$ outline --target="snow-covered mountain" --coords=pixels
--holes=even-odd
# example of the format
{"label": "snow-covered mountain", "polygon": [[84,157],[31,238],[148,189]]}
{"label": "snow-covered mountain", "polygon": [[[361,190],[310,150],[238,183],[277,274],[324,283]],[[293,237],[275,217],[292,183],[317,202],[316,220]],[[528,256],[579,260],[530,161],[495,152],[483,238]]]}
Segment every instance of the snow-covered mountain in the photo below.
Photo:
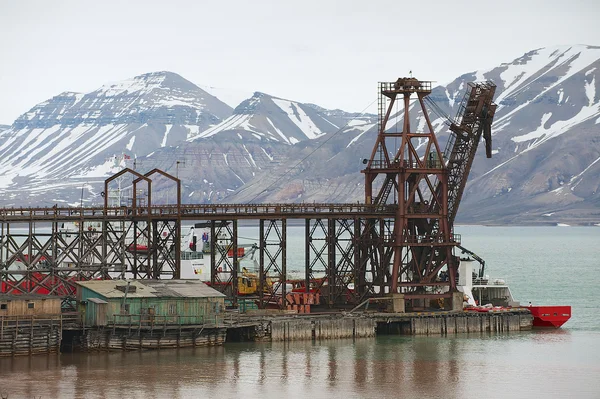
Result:
{"label": "snow-covered mountain", "polygon": [[122,167],[113,156],[125,154],[130,159],[148,154],[159,148],[180,143],[201,131],[220,122],[231,113],[231,108],[219,100],[178,75],[170,72],[158,72],[138,76],[124,81],[108,84],[88,94],[65,92],[37,105],[17,119],[10,128],[0,133],[0,183],[4,203],[13,204],[9,198],[18,198],[23,202],[23,193],[27,193],[34,204],[39,199],[48,199],[47,191],[57,192],[51,200],[67,197],[56,191],[62,188],[81,186],[81,182],[101,181]]}
{"label": "snow-covered mountain", "polygon": [[[306,155],[305,163],[322,161],[323,154],[334,149],[341,160],[346,154],[333,144],[341,139],[346,146],[348,134],[355,136],[364,133],[365,127],[372,127],[376,118],[374,115],[359,115],[338,110],[327,110],[313,104],[305,104],[278,98],[257,92],[250,98],[244,101],[234,110],[232,115],[221,123],[202,132],[196,136],[189,138],[186,144],[170,149],[165,149],[148,157],[149,164],[164,170],[173,170],[173,159],[184,159],[187,167],[179,169],[179,175],[185,183],[185,200],[192,203],[219,202],[229,201],[233,192],[243,193],[244,202],[259,201],[258,197],[253,197],[255,186],[265,188],[264,183],[273,177],[272,172],[288,167],[301,153]],[[327,139],[329,146],[311,159],[309,151],[314,147],[313,142],[320,143]],[[292,192],[272,199],[279,201],[298,200]],[[317,178],[319,174],[313,172],[311,179]],[[335,167],[335,162],[330,160],[329,166]],[[330,154],[330,159],[337,154]],[[249,181],[255,182],[248,186]]]}
{"label": "snow-covered mountain", "polygon": [[[600,216],[600,47],[578,45],[552,47],[534,50],[511,62],[492,69],[464,75],[446,87],[449,102],[458,87],[474,77],[492,80],[498,85],[496,101],[498,105],[493,130],[494,155],[492,159],[485,159],[482,154],[475,162],[471,181],[466,190],[462,219],[466,221],[501,221],[513,223],[553,222],[580,223]],[[513,211],[518,203],[518,212]]]}
{"label": "snow-covered mountain", "polygon": [[[485,158],[483,150],[479,152],[473,167],[457,220],[461,222],[494,223],[598,223],[600,219],[600,99],[599,91],[600,47],[578,45],[574,46],[559,46],[534,50],[511,62],[486,70],[466,73],[447,85],[435,87],[430,95],[445,115],[429,112],[442,146],[447,138],[447,131],[443,123],[447,116],[451,119],[457,113],[467,82],[478,80],[492,80],[497,84],[496,101],[499,105],[493,127],[494,154],[492,159]],[[258,183],[251,194],[249,188],[229,198],[233,202],[256,197],[268,202],[272,199],[316,201],[336,198],[340,194],[348,201],[364,199],[364,178],[359,172],[363,166],[356,160],[369,157],[377,133],[374,127],[365,126],[366,134],[348,135],[346,148],[342,148],[343,136],[336,143],[340,149],[331,160],[341,160],[334,168],[306,164],[289,171],[284,168],[261,178],[270,184],[268,192],[263,191]],[[425,124],[419,111],[411,122],[419,131]],[[399,120],[396,115],[390,119],[388,126]],[[299,161],[305,156],[301,154],[295,158]],[[330,187],[326,194],[322,186]],[[328,144],[320,151],[327,151]],[[308,145],[320,145],[315,142]]]}
{"label": "snow-covered mountain", "polygon": [[[62,201],[79,203],[83,183],[87,188],[85,196],[88,203],[100,203],[101,181],[124,166],[136,166],[142,172],[157,167],[180,177],[184,185],[183,200],[188,203],[217,202],[287,202],[316,201],[345,202],[362,201],[364,194],[363,159],[370,156],[376,137],[376,116],[353,114],[279,98],[258,91],[236,105],[242,94],[204,86],[205,90],[172,73],[160,72],[140,76],[110,85],[88,94],[64,93],[38,105],[22,116],[8,129],[0,132],[0,204],[7,206],[24,203],[23,192],[27,196],[26,203],[42,205]],[[481,150],[476,158],[457,218],[457,222],[500,223],[600,223],[600,98],[597,79],[600,63],[600,47],[578,45],[546,48],[531,51],[513,61],[485,70],[464,74],[448,84],[434,88],[431,96],[439,110],[429,113],[442,147],[447,136],[445,121],[455,115],[468,81],[488,79],[496,82],[498,107],[493,128],[493,159],[486,159]],[[415,112],[411,123],[419,132],[425,125],[424,117]],[[400,115],[391,117],[390,125],[400,121]],[[160,202],[160,195],[152,194]]]}
{"label": "snow-covered mountain", "polygon": [[187,140],[190,141],[210,137],[218,134],[233,133],[242,139],[249,139],[254,138],[260,140],[281,142],[287,144],[295,144],[303,140],[319,138],[327,133],[337,131],[351,121],[356,116],[340,111],[336,112],[328,111],[311,104],[304,104],[270,96],[264,93],[257,92],[251,97],[244,101],[236,107],[232,115],[219,124]]}
{"label": "snow-covered mountain", "polygon": [[[186,193],[188,202],[207,202],[223,198],[252,178],[260,170],[277,163],[287,149],[280,149],[280,144],[286,147],[304,140],[310,140],[340,129],[346,124],[364,123],[353,120],[357,115],[337,110],[326,110],[311,104],[303,104],[258,93],[243,101],[234,110],[219,99],[178,75],[170,72],[156,72],[142,75],[119,82],[107,84],[88,94],[65,92],[37,105],[17,119],[12,126],[0,132],[0,202],[7,206],[22,204],[49,205],[57,202],[80,203],[82,188],[88,201],[93,202],[102,190],[101,182],[125,166],[146,170],[157,167],[190,178]],[[209,88],[216,94],[231,99],[226,91]],[[190,176],[185,175],[192,165],[198,166]],[[372,116],[361,117],[368,122]]]}

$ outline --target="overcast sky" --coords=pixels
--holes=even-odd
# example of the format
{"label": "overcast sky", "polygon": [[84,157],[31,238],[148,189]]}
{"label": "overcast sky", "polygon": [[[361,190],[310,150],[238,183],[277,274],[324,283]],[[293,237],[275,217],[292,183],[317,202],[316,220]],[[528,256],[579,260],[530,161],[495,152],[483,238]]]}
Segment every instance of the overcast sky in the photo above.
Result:
{"label": "overcast sky", "polygon": [[284,98],[352,111],[361,111],[376,98],[377,81],[393,80],[412,71],[416,78],[446,83],[464,73],[493,67],[503,62],[509,62],[532,49],[554,45],[577,44],[600,45],[600,0],[585,0],[417,1],[349,0],[345,1],[311,0],[188,1],[180,0],[16,1],[0,0],[0,123],[9,124],[36,104],[64,91],[89,92],[105,84],[148,72],[164,70],[172,71],[195,83],[245,92],[261,91]]}

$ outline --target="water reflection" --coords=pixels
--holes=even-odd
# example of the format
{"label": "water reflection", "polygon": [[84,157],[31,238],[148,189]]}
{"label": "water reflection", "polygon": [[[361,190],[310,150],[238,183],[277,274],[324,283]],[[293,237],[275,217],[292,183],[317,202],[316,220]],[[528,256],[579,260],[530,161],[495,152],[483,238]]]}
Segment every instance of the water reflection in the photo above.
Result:
{"label": "water reflection", "polygon": [[[388,336],[370,339],[321,342],[269,343],[243,343],[217,347],[146,352],[99,353],[0,359],[0,393],[9,394],[10,399],[23,397],[64,398],[146,397],[155,398],[260,398],[283,397],[289,398],[360,397],[396,398],[401,397],[459,397],[477,392],[484,397],[502,397],[536,395],[552,388],[551,397],[570,396],[586,397],[600,390],[600,384],[596,377],[600,372],[600,351],[595,344],[600,334],[571,333],[548,331],[495,336],[417,337]],[[510,384],[497,384],[509,380]]]}

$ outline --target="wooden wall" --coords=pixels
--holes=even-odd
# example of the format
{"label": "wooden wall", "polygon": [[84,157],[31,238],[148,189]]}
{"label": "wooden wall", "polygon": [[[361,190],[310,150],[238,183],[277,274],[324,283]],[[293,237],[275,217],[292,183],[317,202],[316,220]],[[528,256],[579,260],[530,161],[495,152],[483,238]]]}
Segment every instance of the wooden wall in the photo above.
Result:
{"label": "wooden wall", "polygon": [[275,320],[271,321],[271,340],[274,341],[319,340],[345,338],[351,338],[370,337],[375,336],[376,321],[372,319],[362,318],[323,318],[321,319],[299,319]]}
{"label": "wooden wall", "polygon": [[121,313],[122,298],[106,298],[95,292],[84,287],[80,287],[79,292],[80,300],[89,302],[82,308],[85,313],[86,326],[97,325],[99,308],[97,304],[90,303],[89,298],[97,298],[108,302],[106,306],[106,324],[112,324],[115,320],[117,324],[129,324],[129,320],[135,320],[127,315],[143,315],[149,320],[152,312],[156,322],[162,323],[166,320],[167,324],[180,324],[195,325],[215,322],[215,318],[223,313],[225,308],[224,297],[203,297],[195,298],[183,297],[173,298],[151,297],[144,298],[134,297],[127,298],[125,302],[129,308],[128,314]]}
{"label": "wooden wall", "polygon": [[16,316],[6,316],[0,317],[0,357],[7,356],[30,355],[39,354],[58,353],[62,337],[62,323],[61,314],[45,317],[41,316],[37,317],[35,316],[23,317],[22,315]]}
{"label": "wooden wall", "polygon": [[161,349],[219,345],[221,345],[225,342],[226,334],[226,328],[188,328],[184,327],[180,329],[172,328],[164,330],[160,329],[143,329],[133,332],[126,328],[100,328],[87,329],[81,341],[81,349],[88,351],[123,350]]}
{"label": "wooden wall", "polygon": [[46,298],[27,299],[15,298],[15,296],[11,296],[10,298],[2,298],[0,295],[0,305],[7,305],[5,306],[0,306],[0,316],[10,316],[33,315],[38,315],[61,314],[61,298],[53,297],[50,296]]}

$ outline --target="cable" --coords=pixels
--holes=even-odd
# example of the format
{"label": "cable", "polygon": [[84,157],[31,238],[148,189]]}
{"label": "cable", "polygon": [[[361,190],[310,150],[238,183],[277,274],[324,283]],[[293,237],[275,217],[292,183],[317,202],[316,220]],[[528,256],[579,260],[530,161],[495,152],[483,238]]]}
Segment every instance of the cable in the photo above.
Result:
{"label": "cable", "polygon": [[[238,234],[237,238],[240,239],[251,241],[254,241],[255,243],[259,240],[258,238],[254,238],[239,236]],[[272,243],[272,244],[276,243],[280,243],[280,241],[276,240],[265,240],[266,243]]]}
{"label": "cable", "polygon": [[[288,169],[284,174],[279,177],[272,183],[261,191],[247,203],[253,203],[263,192],[267,191],[292,171],[300,165],[307,159],[320,149],[333,138],[347,127],[352,120],[356,119],[356,117],[349,120],[346,124],[331,135],[328,139],[324,141],[316,148],[312,152],[307,155],[295,165]],[[359,113],[358,117],[360,117],[366,113],[367,109],[368,109],[378,100],[375,99]],[[253,186],[259,182],[244,187],[239,191],[241,192]]]}
{"label": "cable", "polygon": [[433,112],[439,117],[446,120],[443,122],[449,126],[452,122],[451,118],[443,111],[437,103],[429,97],[425,97],[425,102],[426,100],[427,104],[431,106]]}

